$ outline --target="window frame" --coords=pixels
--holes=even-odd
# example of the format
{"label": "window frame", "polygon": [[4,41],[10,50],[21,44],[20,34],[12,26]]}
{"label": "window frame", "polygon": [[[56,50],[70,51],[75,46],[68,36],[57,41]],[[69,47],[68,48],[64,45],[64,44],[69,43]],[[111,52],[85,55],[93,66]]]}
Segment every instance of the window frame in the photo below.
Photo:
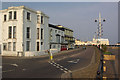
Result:
{"label": "window frame", "polygon": [[37,23],[40,23],[40,15],[37,15]]}
{"label": "window frame", "polygon": [[39,36],[40,32],[40,28],[37,28],[37,39],[40,39],[40,34]]}
{"label": "window frame", "polygon": [[44,18],[45,17],[41,16],[41,24],[44,24]]}
{"label": "window frame", "polygon": [[[3,47],[3,51],[7,51],[7,43],[3,43]],[[5,45],[6,47],[5,49],[4,47]]]}
{"label": "window frame", "polygon": [[9,14],[9,20],[12,20],[12,11],[10,11]]}
{"label": "window frame", "polygon": [[7,15],[5,13],[4,17],[4,21],[7,21]]}
{"label": "window frame", "polygon": [[14,20],[18,19],[17,18],[17,11],[14,11]]}
{"label": "window frame", "polygon": [[[30,32],[31,34],[30,27],[28,27],[26,28],[26,38],[28,39],[32,38],[29,36],[31,35]],[[28,28],[29,28],[29,31],[27,31]]]}
{"label": "window frame", "polygon": [[8,51],[11,51],[11,42],[8,42]]}
{"label": "window frame", "polygon": [[27,20],[31,21],[31,13],[29,12],[27,12]]}
{"label": "window frame", "polygon": [[44,38],[44,30],[45,29],[41,28],[41,40],[45,39]]}
{"label": "window frame", "polygon": [[[9,26],[8,29],[8,39],[11,39],[12,38],[12,26]],[[11,33],[10,31],[11,30]],[[11,29],[10,29],[10,28],[11,28]]]}
{"label": "window frame", "polygon": [[16,39],[16,26],[13,26],[13,39]]}
{"label": "window frame", "polygon": [[13,51],[16,51],[16,42],[13,42]]}
{"label": "window frame", "polygon": [[[30,41],[26,41],[26,51],[30,51]],[[27,44],[28,42],[29,46]]]}
{"label": "window frame", "polygon": [[40,51],[40,43],[39,42],[35,43],[37,44],[36,47],[37,47],[37,51]]}

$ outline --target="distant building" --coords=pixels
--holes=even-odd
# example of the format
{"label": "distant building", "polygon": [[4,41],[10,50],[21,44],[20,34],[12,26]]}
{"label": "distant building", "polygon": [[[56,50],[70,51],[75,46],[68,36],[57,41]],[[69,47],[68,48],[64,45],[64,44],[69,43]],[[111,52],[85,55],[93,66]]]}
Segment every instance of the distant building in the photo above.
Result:
{"label": "distant building", "polygon": [[55,25],[51,24],[49,24],[49,35],[50,45],[49,45],[51,50],[52,50],[56,51],[54,50],[58,51],[61,51],[61,47],[65,40],[64,39],[64,29]]}
{"label": "distant building", "polygon": [[98,45],[100,44],[101,46],[102,44],[105,45],[109,45],[109,40],[108,39],[100,38],[102,39],[97,39],[93,38],[93,43],[91,44]]}
{"label": "distant building", "polygon": [[107,39],[102,39],[104,38],[98,39],[93,38],[93,41],[81,41],[76,39],[75,41],[75,45],[103,45],[101,44],[105,45],[109,45],[109,40]]}
{"label": "distant building", "polygon": [[115,45],[120,45],[120,42],[119,42]]}
{"label": "distant building", "polygon": [[44,50],[48,50],[49,48],[49,29],[48,25],[49,21],[49,17],[47,15],[40,11],[35,11],[31,9],[24,6],[20,6],[18,7],[8,7],[8,9],[5,9],[0,11],[1,17],[1,22],[2,26],[0,26],[0,37],[1,51],[2,55],[13,56],[31,56],[42,55]]}
{"label": "distant building", "polygon": [[86,42],[76,39],[75,40],[75,45],[85,45]]}
{"label": "distant building", "polygon": [[74,48],[75,40],[75,38],[73,36],[73,30],[70,29],[60,25],[56,25],[59,27],[60,27],[64,29],[64,37],[65,41],[67,44],[67,48],[69,49]]}

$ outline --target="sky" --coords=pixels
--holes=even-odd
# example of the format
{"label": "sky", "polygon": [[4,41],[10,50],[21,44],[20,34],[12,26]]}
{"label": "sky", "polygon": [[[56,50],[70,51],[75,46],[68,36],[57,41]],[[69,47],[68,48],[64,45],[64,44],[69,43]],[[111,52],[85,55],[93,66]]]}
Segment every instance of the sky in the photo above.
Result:
{"label": "sky", "polygon": [[63,25],[61,26],[67,27],[73,30],[74,32],[74,37],[83,41],[91,41],[96,32],[98,23],[94,22],[95,19],[98,19],[99,13],[100,12],[103,19],[106,19],[106,22],[103,23],[103,38],[108,38],[110,42],[110,44],[116,44],[118,41],[118,3],[116,2],[3,2],[2,5],[2,9],[6,9],[11,6],[21,6],[23,5],[30,8],[34,10],[39,10],[43,12],[49,16],[50,17],[49,22],[49,23]]}

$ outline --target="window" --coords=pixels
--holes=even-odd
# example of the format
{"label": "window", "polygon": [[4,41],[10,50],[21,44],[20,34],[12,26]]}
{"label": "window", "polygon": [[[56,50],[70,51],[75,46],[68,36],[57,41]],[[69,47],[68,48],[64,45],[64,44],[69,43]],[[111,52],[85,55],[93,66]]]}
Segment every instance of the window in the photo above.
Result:
{"label": "window", "polygon": [[51,44],[50,46],[50,50],[52,48]]}
{"label": "window", "polygon": [[17,15],[16,16],[16,11],[14,11],[14,19],[16,19]]}
{"label": "window", "polygon": [[37,51],[39,51],[39,42],[37,42]]}
{"label": "window", "polygon": [[52,28],[50,31],[50,39],[52,42]]}
{"label": "window", "polygon": [[41,45],[43,45],[43,42],[41,42]]}
{"label": "window", "polygon": [[55,33],[57,33],[57,30],[55,30]]}
{"label": "window", "polygon": [[43,24],[43,16],[41,16],[41,24]]}
{"label": "window", "polygon": [[63,36],[63,32],[61,32],[62,37]]}
{"label": "window", "polygon": [[37,28],[37,39],[39,39],[39,28]]}
{"label": "window", "polygon": [[26,51],[30,51],[30,41],[27,41],[26,44]]}
{"label": "window", "polygon": [[58,35],[56,35],[56,42],[59,43],[60,43],[60,36]]}
{"label": "window", "polygon": [[10,11],[9,14],[9,20],[13,19],[12,18],[12,11]]}
{"label": "window", "polygon": [[61,39],[61,43],[65,42],[64,41],[64,37],[62,35]]}
{"label": "window", "polygon": [[53,45],[53,48],[56,48],[56,45]]}
{"label": "window", "polygon": [[13,38],[16,38],[16,26],[13,26]]}
{"label": "window", "polygon": [[41,29],[41,39],[43,39],[43,29]]}
{"label": "window", "polygon": [[8,51],[11,51],[11,42],[8,42]]}
{"label": "window", "polygon": [[8,34],[8,38],[12,38],[12,26],[9,26]]}
{"label": "window", "polygon": [[27,20],[30,20],[30,14],[31,13],[27,12]]}
{"label": "window", "polygon": [[58,45],[58,48],[60,48],[60,45]]}
{"label": "window", "polygon": [[4,21],[6,21],[7,17],[7,15],[4,15]]}
{"label": "window", "polygon": [[27,38],[30,38],[30,27],[27,27]]}
{"label": "window", "polygon": [[37,15],[37,23],[39,23],[39,17],[41,16]]}
{"label": "window", "polygon": [[13,42],[13,51],[16,51],[16,42]]}
{"label": "window", "polygon": [[7,43],[3,43],[3,50],[7,50]]}

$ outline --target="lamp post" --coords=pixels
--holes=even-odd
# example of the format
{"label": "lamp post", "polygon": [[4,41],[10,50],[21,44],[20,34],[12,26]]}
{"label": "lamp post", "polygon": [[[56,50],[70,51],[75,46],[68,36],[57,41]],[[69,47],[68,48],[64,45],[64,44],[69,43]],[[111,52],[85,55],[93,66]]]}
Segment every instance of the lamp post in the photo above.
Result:
{"label": "lamp post", "polygon": [[102,19],[101,17],[101,13],[99,13],[99,18],[94,20],[96,21],[94,22],[98,22],[97,34],[98,38],[101,38],[103,34],[102,35],[103,30],[103,26],[102,28],[103,24],[101,23],[106,21],[106,19]]}
{"label": "lamp post", "polygon": [[106,21],[106,19],[102,19],[101,17],[101,13],[99,13],[99,18],[94,20],[96,21],[94,22],[98,22],[98,25],[96,33],[97,33],[97,44],[101,42],[100,41],[98,41],[98,37],[100,40],[103,35],[102,32],[103,34],[103,26],[102,28],[103,24],[101,23]]}
{"label": "lamp post", "polygon": [[[97,45],[99,42],[99,49],[102,49],[100,48],[101,46],[100,41],[98,41],[98,37],[100,40],[103,35],[102,32],[103,34],[103,26],[102,28],[103,24],[101,23],[106,21],[106,19],[102,19],[101,17],[101,13],[99,13],[99,18],[94,20],[96,21],[94,22],[98,22],[97,33],[96,31],[97,35]],[[103,54],[101,52],[101,57],[100,61],[101,65],[101,74],[103,77]]]}

